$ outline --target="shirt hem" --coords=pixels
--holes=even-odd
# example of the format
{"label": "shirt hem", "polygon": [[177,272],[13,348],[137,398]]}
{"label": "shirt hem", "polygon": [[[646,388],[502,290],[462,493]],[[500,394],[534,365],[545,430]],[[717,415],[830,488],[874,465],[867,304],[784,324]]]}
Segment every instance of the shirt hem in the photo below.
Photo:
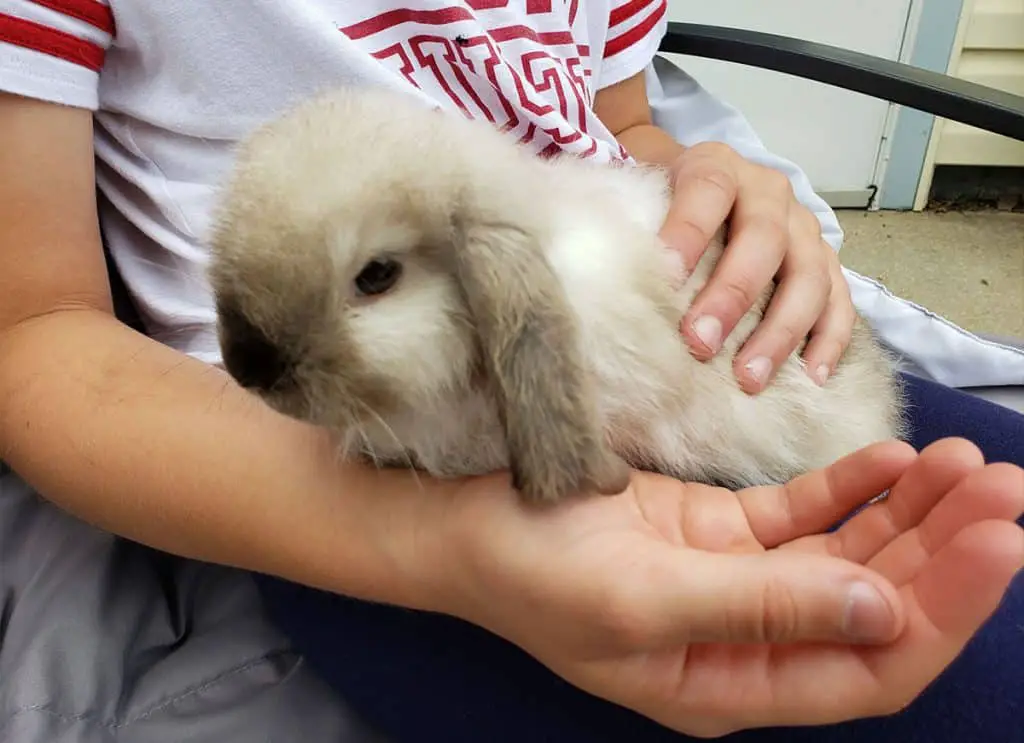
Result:
{"label": "shirt hem", "polygon": [[0,42],[0,90],[10,94],[63,105],[95,111],[99,108],[98,76],[95,72],[91,74],[95,86],[90,87],[38,71],[23,58],[28,55],[22,50],[11,50],[7,44]]}

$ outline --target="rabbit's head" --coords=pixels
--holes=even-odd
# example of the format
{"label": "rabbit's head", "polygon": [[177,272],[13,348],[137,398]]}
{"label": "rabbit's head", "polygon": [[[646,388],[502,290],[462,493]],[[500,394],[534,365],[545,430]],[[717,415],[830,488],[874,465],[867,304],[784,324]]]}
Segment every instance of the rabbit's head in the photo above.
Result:
{"label": "rabbit's head", "polygon": [[[477,145],[496,151],[476,152],[464,133],[480,131],[453,117],[450,143],[439,113],[369,94],[358,124],[340,125],[338,105],[355,106],[358,94],[315,101],[254,133],[243,145],[214,223],[210,272],[224,366],[236,380],[281,412],[340,432],[366,421],[437,407],[436,401],[476,388],[493,397],[503,429],[515,486],[530,500],[554,500],[581,489],[620,493],[628,482],[628,467],[608,450],[578,343],[575,318],[543,250],[544,226],[535,215],[500,190],[519,191],[499,173],[520,157],[513,144],[488,131]],[[490,169],[490,178],[468,175]]]}

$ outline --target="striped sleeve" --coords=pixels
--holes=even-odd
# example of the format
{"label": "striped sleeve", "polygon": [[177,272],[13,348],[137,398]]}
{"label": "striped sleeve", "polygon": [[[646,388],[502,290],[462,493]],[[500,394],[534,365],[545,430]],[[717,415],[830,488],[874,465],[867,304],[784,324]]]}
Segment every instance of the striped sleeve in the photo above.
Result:
{"label": "striped sleeve", "polygon": [[607,38],[605,43],[598,84],[599,88],[607,87],[633,76],[648,66],[656,53],[667,29],[667,0],[612,0],[611,5]]}
{"label": "striped sleeve", "polygon": [[113,13],[107,0],[0,0],[0,90],[10,93],[92,110],[97,109],[99,72],[115,33]]}

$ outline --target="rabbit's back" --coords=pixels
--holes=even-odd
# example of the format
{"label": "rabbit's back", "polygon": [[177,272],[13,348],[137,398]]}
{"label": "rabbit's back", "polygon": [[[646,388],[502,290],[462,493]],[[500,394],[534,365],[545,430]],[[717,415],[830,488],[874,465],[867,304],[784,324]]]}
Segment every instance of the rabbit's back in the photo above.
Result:
{"label": "rabbit's back", "polygon": [[671,286],[676,257],[656,237],[669,205],[664,174],[644,169],[615,169],[599,177],[586,166],[566,163],[562,178],[575,181],[581,204],[575,213],[567,209],[562,216],[571,225],[552,246],[551,259],[578,314],[582,344],[597,384],[596,394],[613,448],[633,465],[678,477],[737,487],[788,480],[801,473],[827,465],[865,445],[903,435],[900,388],[890,360],[860,317],[846,353],[827,383],[821,388],[806,374],[798,350],[783,365],[772,384],[757,396],[741,390],[733,372],[733,357],[760,322],[772,291],[767,289],[726,340],[722,351],[708,363],[699,362],[690,355],[678,327],[696,293],[705,285],[724,249],[717,237],[686,281],[676,289]]}

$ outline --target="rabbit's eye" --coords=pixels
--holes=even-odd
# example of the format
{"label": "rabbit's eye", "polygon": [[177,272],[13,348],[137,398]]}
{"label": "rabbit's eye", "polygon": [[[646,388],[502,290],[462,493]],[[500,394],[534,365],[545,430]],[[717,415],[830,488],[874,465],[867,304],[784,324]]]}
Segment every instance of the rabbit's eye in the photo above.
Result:
{"label": "rabbit's eye", "polygon": [[354,282],[359,293],[365,296],[373,296],[383,294],[392,288],[401,276],[402,270],[402,265],[396,261],[389,259],[372,260],[364,266],[362,270],[356,277]]}

